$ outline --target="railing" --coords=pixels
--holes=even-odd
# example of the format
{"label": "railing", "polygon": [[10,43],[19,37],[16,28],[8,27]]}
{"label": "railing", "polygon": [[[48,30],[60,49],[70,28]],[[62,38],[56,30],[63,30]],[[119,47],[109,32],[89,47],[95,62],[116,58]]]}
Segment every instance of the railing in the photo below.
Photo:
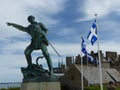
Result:
{"label": "railing", "polygon": [[7,83],[0,83],[0,88],[5,88],[16,87],[20,87],[21,86],[21,82],[11,82]]}

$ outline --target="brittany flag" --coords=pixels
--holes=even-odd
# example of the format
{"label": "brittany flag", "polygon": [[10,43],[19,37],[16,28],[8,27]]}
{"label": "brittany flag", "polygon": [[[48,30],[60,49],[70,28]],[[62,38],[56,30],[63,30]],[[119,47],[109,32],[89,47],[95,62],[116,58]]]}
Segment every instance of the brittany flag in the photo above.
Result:
{"label": "brittany flag", "polygon": [[82,56],[83,56],[87,55],[86,44],[84,39],[82,35],[81,37],[82,41],[81,46]]}
{"label": "brittany flag", "polygon": [[82,35],[81,37],[82,41],[81,46],[82,56],[83,58],[86,54],[87,58],[87,60],[91,62],[93,62],[97,64],[98,64],[97,60],[96,60],[87,52],[86,48],[86,44],[84,39]]}
{"label": "brittany flag", "polygon": [[87,37],[87,38],[91,43],[92,45],[96,42],[97,38],[97,29],[96,20],[95,20],[91,28]]}

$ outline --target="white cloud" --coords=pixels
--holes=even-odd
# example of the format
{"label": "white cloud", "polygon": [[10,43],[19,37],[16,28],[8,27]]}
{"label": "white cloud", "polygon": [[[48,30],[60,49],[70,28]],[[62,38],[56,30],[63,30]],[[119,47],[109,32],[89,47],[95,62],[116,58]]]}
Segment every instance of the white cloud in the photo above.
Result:
{"label": "white cloud", "polygon": [[[3,0],[5,1],[0,1],[0,20],[1,18],[0,27],[1,25],[0,30],[1,28],[0,32],[0,36],[1,35],[4,37],[16,35],[16,36],[19,35],[23,35],[23,33],[19,33],[18,31],[12,31],[13,28],[7,27],[8,26],[4,23],[7,22],[12,22],[20,24],[24,26],[27,26],[28,24],[27,20],[27,16],[31,15],[31,14],[36,16],[37,19],[41,18],[40,19],[40,21],[46,23],[46,25],[50,25],[55,24],[59,22],[60,21],[50,17],[50,15],[54,15],[57,14],[63,10],[64,10],[65,5],[63,4],[65,4],[67,0],[48,0],[50,1],[46,0],[30,0],[32,1],[26,0],[22,1],[14,0]],[[11,32],[9,31],[2,31],[5,30],[11,30]]]}
{"label": "white cloud", "polygon": [[[58,43],[54,44],[54,46],[58,52],[62,55],[67,56],[77,56],[75,55],[80,54],[81,50],[81,48],[80,43]],[[113,51],[118,52],[119,55],[120,53],[119,49],[120,43],[112,41],[109,41],[105,43],[101,42],[100,43],[100,50],[102,50],[104,52],[109,51]],[[93,47],[90,43],[88,44],[87,45],[87,49],[89,52],[93,50],[93,51],[97,52],[98,48],[97,43],[97,41]],[[52,49],[50,49],[50,53],[54,53],[55,54]]]}
{"label": "white cloud", "polygon": [[64,10],[65,5],[63,4],[65,4],[67,0],[59,0],[61,1],[55,0],[33,0],[29,1],[29,0],[20,1],[16,0],[12,0],[8,1],[9,0],[3,0],[5,1],[0,1],[1,2],[0,5],[1,6],[0,10],[1,16],[0,14],[1,21],[13,21],[17,23],[19,22],[20,23],[25,23],[26,17],[30,14],[34,14],[35,16],[35,12],[37,12],[41,15],[45,15],[56,14],[62,11],[63,10]]}
{"label": "white cloud", "polygon": [[[55,49],[59,52],[61,56],[70,56],[73,55],[71,56],[78,54],[80,51],[80,45],[79,44],[69,43],[57,43],[55,44],[54,45]],[[49,49],[50,53],[56,54],[51,47],[50,49],[49,47],[50,51]],[[52,52],[51,53],[51,51],[52,51]]]}
{"label": "white cloud", "polygon": [[58,35],[63,36],[68,36],[76,32],[72,32],[74,31],[74,28],[61,28],[58,34]]}
{"label": "white cloud", "polygon": [[107,51],[111,51],[116,52],[120,55],[119,47],[120,49],[119,45],[120,47],[120,43],[118,42],[109,42],[111,41],[104,43],[101,44],[101,50],[103,50],[103,52]]}
{"label": "white cloud", "polygon": [[[104,31],[108,30],[111,31],[109,30],[113,31],[114,32],[118,29],[119,25],[117,22],[109,20],[101,20],[103,21],[99,23],[100,27],[98,27],[102,30],[106,30]],[[108,28],[108,26],[109,26],[109,27]],[[112,30],[112,29],[113,29],[114,30]]]}
{"label": "white cloud", "polygon": [[[14,51],[16,51],[16,50],[22,50],[23,51],[29,45],[29,42],[20,42],[20,41],[17,41],[13,43],[10,43],[10,44],[6,45],[3,48],[4,51],[6,51],[6,52],[11,52],[11,53],[14,53]],[[13,51],[13,52],[12,51]]]}
{"label": "white cloud", "polygon": [[13,21],[17,23],[19,22],[20,24],[21,22],[24,23],[25,23],[25,21],[23,22],[23,19],[27,18],[26,17],[26,13],[23,6],[20,2],[21,1],[13,0],[9,1],[7,0],[3,0],[5,1],[0,1],[0,6],[1,6],[0,10],[1,16],[0,14],[1,22],[2,23],[4,23],[8,21]]}
{"label": "white cloud", "polygon": [[[100,42],[100,51],[101,49],[105,56],[105,52],[108,51],[117,52],[120,56],[120,53],[119,49],[120,43],[112,41],[108,41],[108,42],[103,43],[105,42]],[[97,42],[94,46],[88,45],[87,48],[89,52],[92,50],[95,52],[99,51],[98,50]]]}
{"label": "white cloud", "polygon": [[59,0],[61,1],[57,0],[48,0],[50,1],[46,0],[42,1],[44,0],[36,0],[28,1],[30,0],[26,0],[22,3],[26,5],[24,6],[27,6],[33,8],[38,9],[37,12],[40,12],[42,14],[56,14],[63,10],[64,8],[64,4],[65,4],[67,0]]}
{"label": "white cloud", "polygon": [[118,0],[85,0],[84,3],[83,7],[81,7],[83,8],[79,10],[82,11],[85,15],[86,16],[82,19],[80,19],[80,21],[83,20],[89,20],[94,18],[94,14],[96,14],[97,12],[99,19],[101,17],[105,17],[106,16],[112,12],[114,12],[119,13],[120,9],[120,4],[119,6],[120,1]]}
{"label": "white cloud", "polygon": [[7,66],[5,67],[1,67],[1,71],[2,73],[0,75],[0,81],[1,83],[12,82],[22,82],[23,75],[22,74],[20,68],[16,69],[12,68],[8,68]]}
{"label": "white cloud", "polygon": [[43,22],[47,24],[48,25],[52,25],[57,23],[61,20],[53,18],[52,19],[51,15],[55,15],[59,13],[64,10],[66,2],[68,1],[66,0],[48,0],[50,1],[46,0],[34,0],[32,1],[26,0],[22,3],[26,4],[23,6],[28,6],[26,7],[30,9],[26,9],[26,13],[27,11],[28,15],[30,14],[34,15],[35,13],[35,15],[38,20]]}

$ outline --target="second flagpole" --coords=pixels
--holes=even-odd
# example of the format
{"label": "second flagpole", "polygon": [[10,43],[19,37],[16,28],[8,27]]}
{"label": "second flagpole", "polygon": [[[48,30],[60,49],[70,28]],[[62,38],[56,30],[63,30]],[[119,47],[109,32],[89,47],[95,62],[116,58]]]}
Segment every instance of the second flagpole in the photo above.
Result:
{"label": "second flagpole", "polygon": [[97,37],[98,41],[97,39],[98,47],[98,53],[99,65],[100,78],[100,84],[101,90],[103,90],[103,84],[102,79],[102,75],[101,62],[100,51],[99,40],[98,29],[97,18],[97,14],[95,14],[96,23],[97,27]]}
{"label": "second flagpole", "polygon": [[[82,51],[82,39],[81,40],[81,90],[84,90],[83,77],[83,64]],[[81,34],[81,39],[82,37],[82,36]]]}

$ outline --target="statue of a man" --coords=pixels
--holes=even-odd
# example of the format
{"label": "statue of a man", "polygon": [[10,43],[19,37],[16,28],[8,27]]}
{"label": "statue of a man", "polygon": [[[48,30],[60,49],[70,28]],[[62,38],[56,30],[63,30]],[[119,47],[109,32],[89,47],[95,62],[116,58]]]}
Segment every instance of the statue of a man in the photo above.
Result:
{"label": "statue of a man", "polygon": [[31,16],[28,17],[28,21],[30,24],[30,25],[26,27],[13,23],[7,22],[8,27],[9,26],[13,26],[13,27],[18,29],[18,30],[26,32],[30,35],[32,39],[31,40],[31,44],[26,48],[24,52],[25,54],[28,65],[29,66],[33,65],[32,64],[32,60],[31,53],[34,51],[32,50],[37,50],[41,49],[42,50],[42,54],[43,54],[47,61],[48,67],[51,74],[53,73],[52,61],[51,60],[50,56],[48,52],[47,47],[49,43],[47,39],[46,38],[46,37],[48,30],[42,23],[39,23],[35,21],[35,17],[31,15]]}

